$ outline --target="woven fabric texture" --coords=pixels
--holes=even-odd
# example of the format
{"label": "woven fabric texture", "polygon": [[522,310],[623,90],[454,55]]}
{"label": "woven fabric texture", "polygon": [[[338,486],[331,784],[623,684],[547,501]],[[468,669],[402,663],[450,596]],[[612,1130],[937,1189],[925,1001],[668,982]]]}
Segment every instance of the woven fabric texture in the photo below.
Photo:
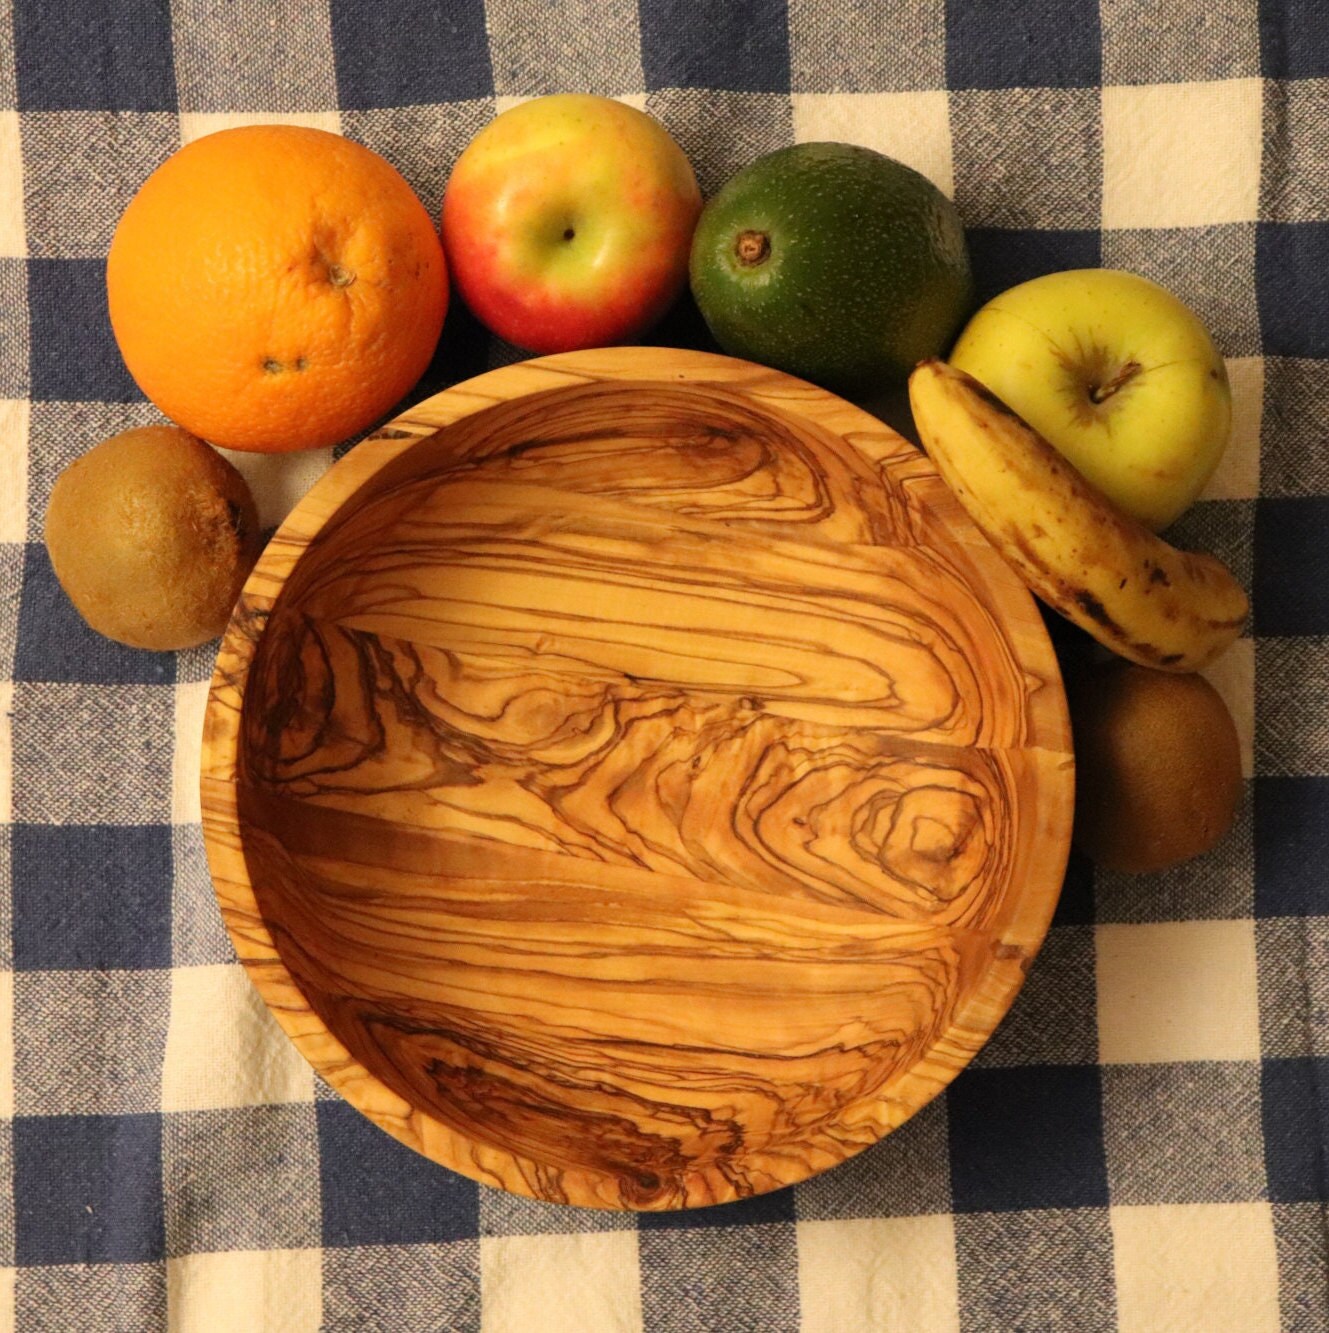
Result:
{"label": "woven fabric texture", "polygon": [[[1315,0],[1218,0],[1162,6],[1139,0],[306,0],[0,0],[0,1328],[72,1330],[439,1330],[508,1333],[1110,1330],[1198,1333],[1329,1330],[1329,8]],[[404,1150],[319,1083],[278,1031],[230,951],[204,865],[196,784],[201,719],[215,646],[169,656],[122,649],[85,629],[56,585],[40,534],[51,483],[64,465],[105,434],[159,418],[124,371],[107,322],[103,265],[116,217],[149,172],[183,142],[233,124],[284,121],[334,129],[383,153],[436,211],[451,164],[476,130],[516,100],[563,89],[617,95],[659,117],[690,155],[705,194],[760,152],[804,140],[849,139],[903,158],[953,196],[965,221],[982,296],[1055,268],[1126,267],[1162,281],[1205,318],[1228,361],[1237,409],[1229,454],[1177,537],[1222,554],[1254,594],[1250,632],[1211,670],[1242,731],[1247,790],[1236,831],[1211,855],[1163,875],[1124,878],[1073,860],[1054,927],[1016,1008],[971,1069],[903,1129],[841,1168],[782,1193],[712,1210],[640,1218],[541,1205],[477,1185]],[[437,359],[411,400],[517,356],[454,305]],[[322,452],[248,466],[270,524],[333,462]],[[698,345],[700,325],[683,310],[655,337]]]}

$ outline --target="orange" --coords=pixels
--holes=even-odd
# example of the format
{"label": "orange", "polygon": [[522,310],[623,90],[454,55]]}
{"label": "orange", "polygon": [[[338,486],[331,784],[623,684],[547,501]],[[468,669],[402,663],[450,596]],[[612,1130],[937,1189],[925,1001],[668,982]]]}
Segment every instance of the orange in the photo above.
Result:
{"label": "orange", "polygon": [[255,126],[215,132],[181,148],[150,176],[124,212],[112,240],[107,267],[110,318],[120,350],[134,380],[165,415],[203,439],[234,449],[277,452],[334,444],[369,426],[409,392],[432,358],[447,307],[448,287],[442,246],[429,214],[400,174],[377,153],[329,132],[290,126]]}

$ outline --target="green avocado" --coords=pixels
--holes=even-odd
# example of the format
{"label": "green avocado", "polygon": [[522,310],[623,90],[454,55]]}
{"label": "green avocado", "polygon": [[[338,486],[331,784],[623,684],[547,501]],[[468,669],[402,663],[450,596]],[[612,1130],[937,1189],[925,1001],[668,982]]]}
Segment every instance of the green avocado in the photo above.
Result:
{"label": "green avocado", "polygon": [[690,280],[694,297],[714,337],[726,352],[781,369],[845,393],[867,395],[905,380],[917,361],[943,353],[969,312],[974,294],[962,223],[952,203],[923,175],[883,154],[858,146],[830,142],[801,144],[764,155],[740,172],[706,205],[695,231],[690,256]]}

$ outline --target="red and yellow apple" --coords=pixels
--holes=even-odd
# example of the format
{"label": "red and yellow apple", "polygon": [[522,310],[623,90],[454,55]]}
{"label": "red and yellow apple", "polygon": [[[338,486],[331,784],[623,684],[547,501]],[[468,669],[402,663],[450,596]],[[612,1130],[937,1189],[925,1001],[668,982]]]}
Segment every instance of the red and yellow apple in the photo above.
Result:
{"label": "red and yellow apple", "polygon": [[557,94],[527,101],[501,114],[473,139],[454,166],[443,201],[442,229],[449,270],[464,301],[489,329],[522,348],[543,353],[626,342],[641,334],[663,315],[686,281],[691,235],[702,205],[692,168],[681,149],[657,121],[624,103],[593,95]]}

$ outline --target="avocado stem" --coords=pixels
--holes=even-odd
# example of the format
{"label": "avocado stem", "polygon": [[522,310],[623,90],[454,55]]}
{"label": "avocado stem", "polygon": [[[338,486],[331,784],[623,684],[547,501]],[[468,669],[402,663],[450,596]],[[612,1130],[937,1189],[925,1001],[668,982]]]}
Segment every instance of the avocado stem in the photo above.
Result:
{"label": "avocado stem", "polygon": [[1092,403],[1101,404],[1123,387],[1142,370],[1141,365],[1133,359],[1126,362],[1107,380],[1101,384],[1091,385],[1089,395]]}
{"label": "avocado stem", "polygon": [[752,230],[745,230],[738,235],[735,246],[735,253],[740,264],[745,267],[754,267],[764,262],[769,256],[771,250],[769,236],[763,232]]}

